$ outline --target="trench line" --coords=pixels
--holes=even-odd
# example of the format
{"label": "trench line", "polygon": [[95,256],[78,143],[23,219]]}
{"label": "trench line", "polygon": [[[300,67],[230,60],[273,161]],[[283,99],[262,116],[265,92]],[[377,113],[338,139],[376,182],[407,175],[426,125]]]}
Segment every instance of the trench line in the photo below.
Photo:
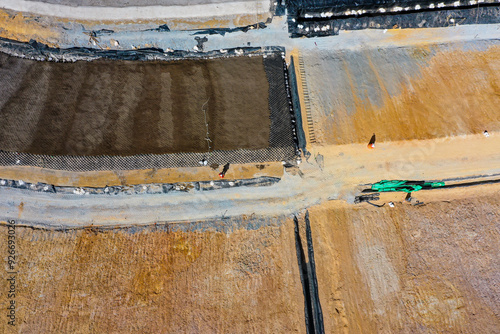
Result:
{"label": "trench line", "polygon": [[322,311],[319,298],[318,289],[318,285],[315,266],[313,244],[308,211],[306,211],[305,221],[306,233],[306,237],[308,256],[309,261],[307,263],[305,259],[305,254],[300,233],[299,222],[297,216],[294,216],[294,228],[296,250],[300,276],[303,289],[304,299],[305,325],[306,323],[307,334],[324,334],[324,327]]}

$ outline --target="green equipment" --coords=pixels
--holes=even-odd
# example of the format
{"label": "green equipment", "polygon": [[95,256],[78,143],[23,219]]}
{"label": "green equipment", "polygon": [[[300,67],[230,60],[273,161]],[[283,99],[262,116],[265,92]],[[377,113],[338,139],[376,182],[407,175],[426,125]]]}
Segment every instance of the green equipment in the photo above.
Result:
{"label": "green equipment", "polygon": [[438,188],[446,186],[444,182],[431,182],[419,181],[397,180],[383,180],[377,183],[371,185],[371,189],[367,189],[363,192],[404,192],[409,193],[421,190]]}

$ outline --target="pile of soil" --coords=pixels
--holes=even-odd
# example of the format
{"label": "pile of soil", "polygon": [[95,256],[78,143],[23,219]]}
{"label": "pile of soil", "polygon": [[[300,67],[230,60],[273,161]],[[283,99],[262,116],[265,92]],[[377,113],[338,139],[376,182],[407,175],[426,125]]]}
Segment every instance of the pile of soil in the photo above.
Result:
{"label": "pile of soil", "polygon": [[0,122],[2,129],[0,136],[0,150],[52,155],[118,155],[155,154],[189,152],[204,152],[208,150],[205,111],[211,150],[260,149],[269,147],[270,129],[269,88],[262,57],[242,57],[219,59],[205,59],[168,62],[154,61],[147,62],[102,60],[69,63],[37,62],[0,54]]}

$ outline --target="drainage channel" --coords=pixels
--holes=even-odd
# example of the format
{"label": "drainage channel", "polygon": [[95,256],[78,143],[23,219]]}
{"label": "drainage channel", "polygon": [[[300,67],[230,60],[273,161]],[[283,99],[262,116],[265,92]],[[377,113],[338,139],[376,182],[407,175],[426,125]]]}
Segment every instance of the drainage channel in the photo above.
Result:
{"label": "drainage channel", "polygon": [[22,189],[39,192],[64,194],[87,195],[118,195],[163,194],[178,191],[182,192],[197,191],[204,191],[238,187],[251,187],[270,186],[280,181],[281,178],[264,176],[250,179],[232,180],[222,180],[174,183],[157,183],[137,185],[123,186],[89,187],[56,186],[44,183],[32,183],[19,180],[0,179],[0,187]]}
{"label": "drainage channel", "polygon": [[300,232],[299,219],[294,215],[295,242],[297,255],[297,258],[304,297],[304,307],[306,328],[308,334],[324,334],[324,325],[321,305],[319,297],[314,255],[313,243],[308,211],[306,211],[305,218],[305,230],[308,258],[308,262],[306,262],[304,248]]}

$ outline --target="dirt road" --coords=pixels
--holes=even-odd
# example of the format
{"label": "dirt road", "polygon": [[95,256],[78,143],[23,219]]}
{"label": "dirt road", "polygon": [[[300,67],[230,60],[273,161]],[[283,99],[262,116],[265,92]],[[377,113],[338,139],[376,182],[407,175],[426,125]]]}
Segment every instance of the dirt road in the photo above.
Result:
{"label": "dirt road", "polygon": [[[106,197],[104,202],[101,197],[36,193],[24,190],[0,188],[0,211],[3,219],[19,219],[47,225],[83,226],[93,224],[105,225],[126,224],[146,224],[159,221],[194,221],[226,216],[250,215],[269,216],[293,214],[309,206],[333,199],[352,201],[358,190],[358,184],[377,182],[382,179],[415,179],[434,180],[500,173],[500,158],[498,151],[500,136],[496,131],[487,138],[482,135],[476,135],[430,140],[381,143],[373,150],[368,150],[365,144],[330,146],[314,146],[310,163],[305,162],[301,166],[302,176],[285,174],[281,182],[270,187],[227,189],[214,191],[174,194]],[[313,157],[320,153],[325,161],[319,166]]]}
{"label": "dirt road", "polygon": [[[4,333],[118,332],[265,333],[305,333],[305,304],[295,249],[294,226],[291,218],[282,217],[270,219],[244,216],[233,219],[219,219],[203,224],[190,223],[102,230],[90,227],[77,230],[41,230],[17,226],[16,233],[18,261],[17,325],[14,329],[4,321],[0,322],[0,330]],[[338,201],[331,201],[309,208],[319,295],[326,333],[429,333],[448,332],[495,333],[499,327],[499,259],[498,255],[500,207],[498,202],[499,186],[468,189],[461,194],[454,191],[423,192],[415,195],[427,203],[421,207],[402,203],[402,195],[394,207],[375,208],[366,204],[357,206]],[[8,280],[1,279],[0,290],[9,291]],[[0,238],[0,248],[7,249],[7,238]],[[7,307],[8,298],[0,298],[0,307]],[[7,235],[7,226],[1,225],[0,234]],[[298,215],[302,227],[304,215]],[[22,205],[18,214],[23,218]]]}
{"label": "dirt road", "polygon": [[77,9],[68,3],[49,3],[41,1],[19,0],[2,0],[1,7],[5,9],[33,13],[39,15],[55,16],[69,19],[84,20],[106,20],[110,21],[131,20],[139,20],[143,19],[150,20],[171,18],[169,19],[183,19],[197,17],[209,17],[229,15],[238,15],[251,13],[255,15],[269,12],[270,4],[270,0],[238,1],[226,1],[214,3],[206,2],[196,3],[195,1],[189,6],[183,5],[173,2],[171,6],[167,5],[161,5],[154,1],[145,6],[95,6],[96,0],[93,4],[86,2],[87,6],[82,6]]}

